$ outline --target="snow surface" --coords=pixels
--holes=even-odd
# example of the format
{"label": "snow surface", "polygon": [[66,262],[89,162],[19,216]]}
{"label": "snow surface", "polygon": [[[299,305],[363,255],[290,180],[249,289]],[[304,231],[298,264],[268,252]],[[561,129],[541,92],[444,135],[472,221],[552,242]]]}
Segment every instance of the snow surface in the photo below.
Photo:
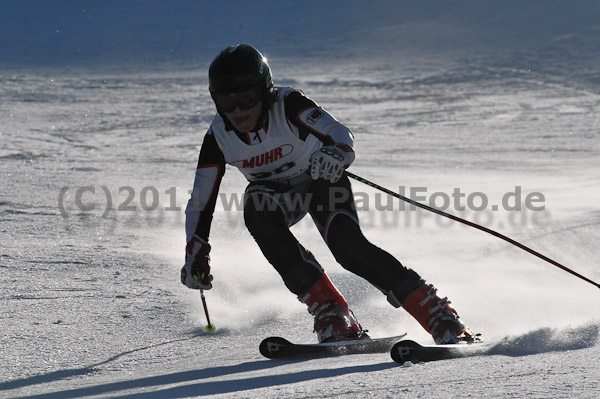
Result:
{"label": "snow surface", "polygon": [[[308,312],[287,292],[244,228],[240,210],[222,202],[215,216],[211,238],[215,289],[205,293],[216,334],[207,335],[199,295],[178,283],[185,241],[183,208],[193,179],[198,150],[214,109],[207,92],[206,67],[217,51],[228,44],[246,41],[259,47],[269,57],[277,84],[299,87],[354,130],[358,157],[351,171],[391,189],[424,188],[440,202],[457,187],[465,194],[484,193],[490,201],[485,211],[447,209],[505,234],[599,282],[600,201],[600,68],[600,6],[596,1],[418,2],[296,2],[22,1],[5,3],[0,17],[0,218],[1,343],[0,397],[15,398],[272,398],[525,397],[529,398],[600,397],[600,294],[595,287],[499,239],[422,211],[400,211],[397,200],[385,211],[388,199],[358,182],[352,184],[364,203],[360,215],[366,236],[434,283],[452,301],[465,321],[495,346],[490,356],[415,365],[396,365],[385,353],[308,361],[269,361],[258,355],[258,342],[270,334],[301,342],[315,341]],[[294,228],[294,233],[314,253],[349,301],[360,322],[376,337],[407,332],[412,339],[430,343],[430,338],[403,310],[393,309],[378,291],[338,266],[307,219]],[[518,187],[523,195],[542,193],[545,210],[490,210]],[[231,168],[221,188],[226,200],[236,199],[246,186],[241,174]]]}

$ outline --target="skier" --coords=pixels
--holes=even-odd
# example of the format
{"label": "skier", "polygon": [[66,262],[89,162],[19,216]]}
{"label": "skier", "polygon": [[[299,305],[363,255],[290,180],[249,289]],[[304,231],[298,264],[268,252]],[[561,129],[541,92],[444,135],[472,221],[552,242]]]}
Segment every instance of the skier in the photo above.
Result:
{"label": "skier", "polygon": [[368,241],[360,229],[349,180],[344,171],[354,160],[353,133],[325,110],[298,90],[285,87],[274,87],[270,67],[261,53],[251,45],[242,44],[225,48],[209,66],[209,90],[217,112],[206,134],[200,151],[193,191],[186,209],[186,260],[181,272],[181,283],[192,289],[211,289],[209,232],[219,188],[227,164],[237,167],[249,181],[244,198],[244,216],[245,224],[266,258],[280,275],[288,289],[303,303],[314,318],[314,329],[320,342],[368,338],[341,293],[337,290],[313,255],[298,242],[289,228],[309,213],[336,260],[347,270],[365,279],[384,293],[393,307],[403,307],[430,333],[437,344],[472,342],[475,336],[461,321],[447,299],[437,296],[435,288],[423,280],[417,272],[404,266],[391,255]]}

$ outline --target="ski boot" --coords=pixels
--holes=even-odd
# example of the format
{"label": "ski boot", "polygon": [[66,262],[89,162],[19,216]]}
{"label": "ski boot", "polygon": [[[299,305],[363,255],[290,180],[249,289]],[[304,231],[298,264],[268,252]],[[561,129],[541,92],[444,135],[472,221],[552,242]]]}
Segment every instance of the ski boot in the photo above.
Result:
{"label": "ski boot", "polygon": [[408,296],[403,305],[406,311],[414,317],[432,336],[436,344],[450,344],[467,343],[480,341],[479,336],[475,334],[459,320],[457,312],[449,305],[450,303],[447,298],[440,299],[436,294],[437,290],[432,285],[424,284]]}
{"label": "ski boot", "polygon": [[314,330],[320,343],[360,339],[368,339],[369,337],[359,324],[343,297],[324,273],[318,282],[312,286],[308,291],[299,295],[298,299],[307,305],[309,313],[314,317]]}

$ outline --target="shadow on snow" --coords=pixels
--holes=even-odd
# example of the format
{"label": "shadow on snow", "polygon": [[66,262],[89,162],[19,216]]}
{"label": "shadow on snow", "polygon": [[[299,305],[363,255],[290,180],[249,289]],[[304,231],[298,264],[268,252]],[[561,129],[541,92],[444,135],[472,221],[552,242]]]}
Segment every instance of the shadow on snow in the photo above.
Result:
{"label": "shadow on snow", "polygon": [[[222,377],[247,372],[271,369],[303,361],[285,361],[262,360],[242,363],[237,365],[221,366],[129,380],[49,393],[20,397],[20,399],[29,399],[40,398],[49,399],[58,398],[63,399],[78,398],[122,391],[142,389],[152,390],[112,397],[117,398],[157,398],[166,399],[229,393],[289,384],[356,373],[375,372],[400,366],[392,361],[378,364],[289,372],[283,374],[203,382],[198,380]],[[551,352],[584,349],[597,345],[600,334],[600,324],[592,324],[581,327],[555,330],[557,329],[544,328],[514,337],[507,337],[487,350],[486,355],[524,356]],[[51,382],[72,377],[98,372],[97,367],[130,353],[149,348],[142,348],[120,354],[94,365],[77,369],[64,370],[0,384],[0,391]],[[155,390],[151,387],[187,382],[191,384]],[[152,346],[153,347],[165,345],[175,341],[171,341]],[[190,340],[187,338],[176,341]]]}
{"label": "shadow on snow", "polygon": [[[110,397],[117,398],[155,398],[166,399],[229,393],[296,383],[317,379],[336,377],[347,374],[371,372],[383,370],[396,367],[395,363],[388,362],[380,364],[303,371],[274,375],[270,375],[218,381],[200,382],[175,387]],[[56,398],[65,399],[78,398],[122,391],[147,388],[164,385],[194,381],[253,371],[264,370],[294,363],[289,361],[282,361],[260,360],[229,366],[222,366],[130,380],[50,393],[21,397],[20,399],[32,399],[37,398],[52,399]]]}

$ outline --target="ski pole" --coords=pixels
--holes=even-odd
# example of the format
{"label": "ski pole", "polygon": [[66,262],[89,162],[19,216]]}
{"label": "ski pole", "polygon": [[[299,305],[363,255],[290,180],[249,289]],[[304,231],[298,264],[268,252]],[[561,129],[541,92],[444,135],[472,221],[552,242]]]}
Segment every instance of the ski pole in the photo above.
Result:
{"label": "ski pole", "polygon": [[210,321],[208,310],[206,302],[206,297],[205,299],[204,293],[202,289],[200,289],[200,294],[203,306],[207,321],[207,325],[204,329],[205,332],[209,333],[213,333],[216,331],[216,327]]}
{"label": "ski pole", "polygon": [[362,183],[386,193],[418,207],[432,212],[442,216],[488,233],[512,244],[538,257],[563,270],[599,288],[600,288],[600,284],[597,283],[582,275],[522,244],[504,235],[485,227],[429,206],[413,200],[383,187],[359,176],[347,171],[346,172],[348,176]]}

